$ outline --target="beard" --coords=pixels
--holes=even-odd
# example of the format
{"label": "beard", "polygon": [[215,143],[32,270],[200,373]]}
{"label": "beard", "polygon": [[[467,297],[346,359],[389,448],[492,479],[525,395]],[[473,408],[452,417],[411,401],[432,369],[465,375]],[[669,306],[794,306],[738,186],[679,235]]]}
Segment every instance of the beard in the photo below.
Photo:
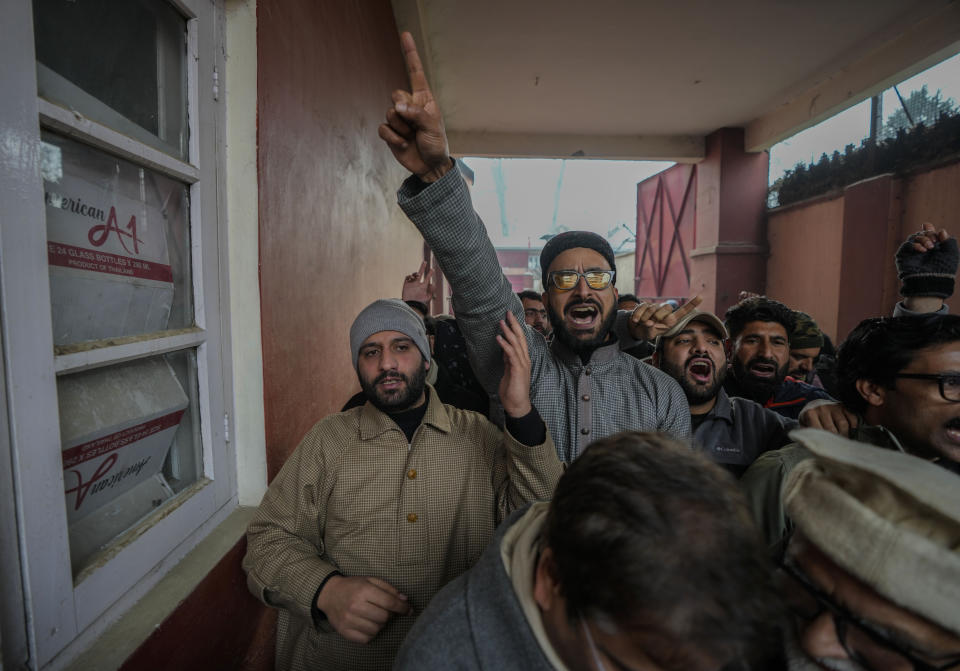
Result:
{"label": "beard", "polygon": [[682,366],[676,366],[668,362],[661,360],[660,366],[661,370],[671,376],[678,382],[685,394],[690,406],[699,405],[715,398],[726,377],[726,367],[725,362],[720,365],[714,364],[713,377],[710,383],[706,385],[697,384],[689,379],[686,374],[687,367],[694,358],[705,358],[690,356]]}
{"label": "beard", "polygon": [[[744,364],[737,358],[733,358],[732,364],[734,377],[737,382],[743,396],[762,405],[773,396],[774,392],[783,382],[787,373],[788,363],[778,367],[775,359],[756,356]],[[755,377],[748,369],[756,363],[764,363],[772,365],[776,370],[775,375],[767,380]]]}
{"label": "beard", "polygon": [[[361,387],[367,399],[378,409],[387,413],[396,413],[409,409],[418,402],[424,392],[426,380],[426,363],[421,359],[420,364],[416,371],[409,377],[397,371],[385,371],[371,381],[359,375]],[[398,389],[386,391],[381,390],[377,385],[387,379],[401,380],[406,384]]]}
{"label": "beard", "polygon": [[[576,337],[567,327],[562,315],[557,313],[549,302],[546,307],[554,338],[559,341],[576,354],[581,356],[590,354],[605,342],[616,320],[617,310],[611,309],[608,314],[604,316],[600,326],[595,336],[585,339]],[[584,301],[572,301],[563,307],[565,311],[577,305],[587,303],[596,306],[598,313],[602,314],[602,307],[597,301],[591,300]]]}

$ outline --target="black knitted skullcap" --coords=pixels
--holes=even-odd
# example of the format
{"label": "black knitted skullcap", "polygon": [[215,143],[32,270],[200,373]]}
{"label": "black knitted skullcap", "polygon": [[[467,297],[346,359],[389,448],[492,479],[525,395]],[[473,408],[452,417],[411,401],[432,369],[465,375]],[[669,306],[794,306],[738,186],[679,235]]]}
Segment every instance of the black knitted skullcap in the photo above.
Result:
{"label": "black knitted skullcap", "polygon": [[586,231],[568,231],[559,234],[550,239],[541,251],[540,260],[543,286],[547,287],[547,274],[550,265],[557,256],[568,249],[577,248],[585,248],[594,250],[603,256],[608,263],[611,270],[615,270],[616,266],[613,250],[607,240],[597,234]]}

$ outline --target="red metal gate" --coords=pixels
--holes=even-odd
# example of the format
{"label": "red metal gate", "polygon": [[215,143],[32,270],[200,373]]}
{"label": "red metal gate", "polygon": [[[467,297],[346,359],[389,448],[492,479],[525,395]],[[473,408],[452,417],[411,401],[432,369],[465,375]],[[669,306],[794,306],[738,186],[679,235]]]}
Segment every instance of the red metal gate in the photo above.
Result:
{"label": "red metal gate", "polygon": [[635,290],[637,297],[661,300],[672,298],[680,300],[688,296],[690,285],[690,264],[689,253],[695,245],[696,183],[696,167],[692,165],[678,164],[637,184],[637,239]]}

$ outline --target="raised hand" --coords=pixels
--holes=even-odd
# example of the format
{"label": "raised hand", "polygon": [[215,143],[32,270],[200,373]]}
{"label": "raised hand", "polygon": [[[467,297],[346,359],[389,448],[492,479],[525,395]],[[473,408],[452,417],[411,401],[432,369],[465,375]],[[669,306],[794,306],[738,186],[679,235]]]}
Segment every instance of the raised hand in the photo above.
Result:
{"label": "raised hand", "polygon": [[518,322],[513,313],[508,311],[505,320],[499,322],[502,333],[495,336],[503,351],[504,371],[499,388],[499,395],[506,414],[515,418],[525,417],[532,409],[529,395],[530,385],[531,363],[528,351],[525,328]]}
{"label": "raised hand", "polygon": [[366,643],[373,639],[394,614],[406,615],[413,612],[406,596],[400,593],[390,584],[378,578],[365,576],[349,577],[335,575],[327,581],[317,598],[317,606],[327,617],[334,629],[347,640],[359,643]]}
{"label": "raised hand", "polygon": [[435,292],[434,279],[437,269],[427,272],[427,262],[423,261],[418,271],[405,277],[402,289],[401,298],[405,301],[419,301],[429,306]]}
{"label": "raised hand", "polygon": [[909,243],[914,250],[920,253],[924,253],[933,249],[938,242],[944,242],[951,237],[945,229],[936,230],[933,224],[927,222],[922,225],[921,231],[911,235],[907,238],[906,243]]}
{"label": "raised hand", "polygon": [[702,303],[701,295],[697,295],[689,301],[675,310],[668,304],[661,304],[641,302],[634,310],[629,320],[629,327],[631,335],[634,339],[651,341],[666,332],[680,320]]}
{"label": "raised hand", "polygon": [[379,136],[384,140],[399,163],[426,182],[436,181],[452,167],[442,115],[429,87],[414,40],[409,32],[403,32],[400,37],[410,85],[410,91],[397,90],[392,93],[393,105],[387,110],[386,123],[379,125]]}
{"label": "raised hand", "polygon": [[895,259],[900,284],[900,293],[904,300],[904,307],[914,312],[935,312],[943,306],[943,299],[953,295],[958,263],[960,256],[956,239],[950,237],[945,228],[937,231],[931,223],[925,223],[920,231],[909,236],[896,252]]}

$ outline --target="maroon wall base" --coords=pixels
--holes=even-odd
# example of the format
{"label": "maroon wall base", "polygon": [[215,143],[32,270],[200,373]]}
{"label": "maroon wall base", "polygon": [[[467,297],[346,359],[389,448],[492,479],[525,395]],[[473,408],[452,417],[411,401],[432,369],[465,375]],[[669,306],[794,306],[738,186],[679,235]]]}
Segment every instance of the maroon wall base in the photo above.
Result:
{"label": "maroon wall base", "polygon": [[123,664],[122,671],[161,671],[165,670],[190,671],[235,670],[246,671],[268,671],[273,670],[276,612],[262,605],[247,591],[246,578],[240,563],[246,551],[245,537],[233,547],[188,597]]}

